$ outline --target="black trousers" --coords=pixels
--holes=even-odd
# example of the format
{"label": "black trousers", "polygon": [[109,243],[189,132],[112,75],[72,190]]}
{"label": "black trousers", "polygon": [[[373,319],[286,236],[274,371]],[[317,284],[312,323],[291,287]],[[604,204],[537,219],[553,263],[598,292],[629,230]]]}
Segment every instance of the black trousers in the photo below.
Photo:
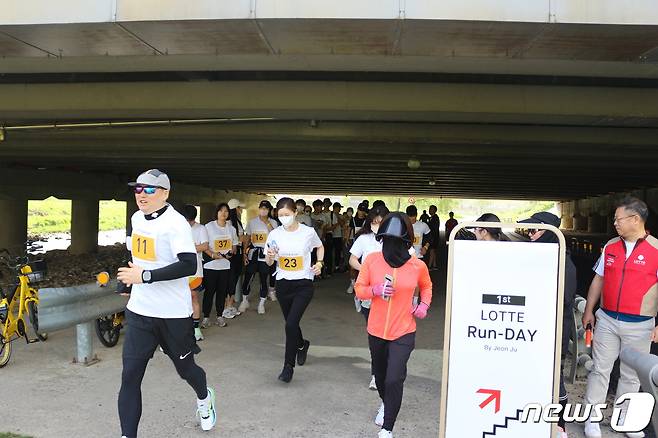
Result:
{"label": "black trousers", "polygon": [[228,269],[224,270],[204,269],[204,276],[203,281],[205,289],[202,306],[204,315],[204,317],[208,318],[211,312],[213,303],[213,298],[215,298],[215,306],[218,317],[221,317],[225,307],[225,300],[229,291],[231,276],[231,270]]}
{"label": "black trousers", "polygon": [[228,292],[228,296],[234,296],[236,292],[236,288],[240,277],[242,273],[243,265],[243,260],[242,251],[239,249],[235,255],[230,259],[230,269],[231,275]]}
{"label": "black trousers", "polygon": [[244,297],[248,296],[250,293],[251,280],[258,274],[260,281],[260,298],[266,298],[268,291],[268,285],[270,285],[272,280],[272,268],[263,261],[251,260],[245,269],[245,273],[242,285],[242,293]]}
{"label": "black trousers", "polygon": [[337,269],[341,269],[343,262],[344,242],[342,237],[334,237],[332,245],[333,245],[334,257],[333,263]]}
{"label": "black trousers", "polygon": [[392,431],[402,403],[404,381],[407,375],[407,363],[412,352],[415,347],[415,331],[390,342],[369,334],[369,343],[373,370],[379,394],[385,406],[385,411],[383,429]]}
{"label": "black trousers", "polygon": [[332,234],[328,234],[325,238],[323,243],[325,250],[325,257],[323,270],[325,271],[325,274],[332,274],[334,270],[334,240]]}
{"label": "black trousers", "polygon": [[300,322],[306,309],[311,301],[314,293],[312,280],[303,279],[301,280],[277,280],[276,285],[276,293],[285,321],[285,326],[286,342],[284,364],[295,366],[296,356],[298,350],[304,346],[304,340],[300,326]]}
{"label": "black trousers", "polygon": [[194,362],[194,354],[201,352],[195,341],[192,318],[185,318],[165,319],[141,316],[128,310],[125,313],[128,322],[123,345],[123,361],[122,380],[118,400],[118,408],[122,432],[127,438],[136,438],[142,411],[142,400],[141,385],[148,363],[153,356],[155,350],[159,344],[173,363],[180,377],[188,382],[196,393],[199,399],[205,399],[208,395],[207,390],[206,373]]}

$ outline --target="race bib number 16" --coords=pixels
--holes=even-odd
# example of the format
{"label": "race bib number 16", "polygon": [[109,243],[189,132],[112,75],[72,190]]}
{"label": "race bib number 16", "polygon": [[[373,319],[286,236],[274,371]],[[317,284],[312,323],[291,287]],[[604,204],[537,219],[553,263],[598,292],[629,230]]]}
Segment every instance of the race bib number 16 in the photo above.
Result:
{"label": "race bib number 16", "polygon": [[155,250],[155,242],[153,238],[147,237],[137,234],[133,233],[131,240],[132,248],[131,252],[133,257],[136,258],[149,261],[156,261]]}

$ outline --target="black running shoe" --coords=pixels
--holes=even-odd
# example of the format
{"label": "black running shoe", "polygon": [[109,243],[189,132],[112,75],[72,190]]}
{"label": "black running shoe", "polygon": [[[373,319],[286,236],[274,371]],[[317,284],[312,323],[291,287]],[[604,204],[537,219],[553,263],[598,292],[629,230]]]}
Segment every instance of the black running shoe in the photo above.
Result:
{"label": "black running shoe", "polygon": [[278,377],[279,380],[283,382],[288,383],[292,380],[294,369],[291,365],[285,364],[281,373]]}
{"label": "black running shoe", "polygon": [[304,340],[304,344],[302,348],[303,349],[298,349],[297,354],[297,364],[302,367],[305,363],[307,359],[307,354],[310,346],[310,342],[308,340]]}

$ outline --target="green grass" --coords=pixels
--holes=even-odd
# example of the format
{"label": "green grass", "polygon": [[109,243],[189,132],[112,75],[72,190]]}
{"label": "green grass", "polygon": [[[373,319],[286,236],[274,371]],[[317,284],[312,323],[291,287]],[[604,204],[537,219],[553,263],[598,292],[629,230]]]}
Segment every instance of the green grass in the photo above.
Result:
{"label": "green grass", "polygon": [[31,437],[23,435],[20,435],[12,433],[6,433],[0,432],[0,438],[31,438]]}
{"label": "green grass", "polygon": [[[51,197],[44,200],[32,201],[28,201],[28,232],[31,234],[36,234],[62,232],[70,232],[71,201]],[[117,229],[121,229],[125,227],[126,206],[125,202],[119,201],[100,201],[99,206],[99,227],[101,231]]]}

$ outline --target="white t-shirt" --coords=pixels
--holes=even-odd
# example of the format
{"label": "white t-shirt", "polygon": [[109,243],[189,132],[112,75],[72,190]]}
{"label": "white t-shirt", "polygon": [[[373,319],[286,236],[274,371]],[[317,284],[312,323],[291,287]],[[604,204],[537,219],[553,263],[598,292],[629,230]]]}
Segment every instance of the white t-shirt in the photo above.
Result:
{"label": "white t-shirt", "polygon": [[[232,247],[239,244],[239,241],[237,233],[230,221],[227,221],[224,227],[220,227],[216,221],[212,221],[205,225],[208,234],[210,250],[216,253],[226,254],[230,251],[232,251]],[[216,270],[225,270],[230,269],[230,260],[223,258],[213,260],[209,261],[204,264],[204,268]]]}
{"label": "white t-shirt", "polygon": [[278,227],[269,233],[266,244],[269,247],[278,247],[278,254],[276,274],[276,279],[280,280],[284,279],[289,280],[308,279],[312,280],[314,275],[311,269],[311,250],[322,245],[321,241],[314,229],[301,224],[299,224],[299,228],[295,231],[288,231],[283,227]]}
{"label": "white t-shirt", "polygon": [[[191,227],[185,218],[172,207],[168,207],[159,217],[148,221],[140,210],[135,212],[131,218],[132,230],[132,235],[127,237],[127,248],[132,254],[133,263],[147,270],[153,270],[167,266],[178,261],[178,253],[196,253]],[[190,291],[187,276],[173,280],[161,281],[148,284],[133,284],[127,308],[131,311],[142,316],[162,318],[188,318],[192,313],[192,305]]]}
{"label": "white t-shirt", "polygon": [[420,221],[416,221],[412,226],[414,231],[414,239],[413,246],[416,254],[419,259],[422,259],[421,251],[422,245],[423,237],[431,232],[429,226],[424,222]]}
{"label": "white t-shirt", "polygon": [[303,224],[309,227],[313,227],[312,222],[312,221],[309,215],[305,213],[301,214],[298,214],[297,217],[297,221],[301,224]]}
{"label": "white t-shirt", "polygon": [[[274,229],[278,227],[278,223],[269,217],[268,220],[271,226],[270,228],[258,217],[249,221],[246,228],[245,233],[250,236],[252,245],[258,248],[265,248],[268,235]],[[266,257],[259,257],[258,261],[264,261]],[[264,250],[262,254],[266,254]]]}
{"label": "white t-shirt", "polygon": [[333,229],[332,233],[334,238],[342,238],[343,236],[343,232],[342,228],[339,223],[339,219],[340,213],[330,212],[328,214],[330,218],[330,225],[339,224]]}
{"label": "white t-shirt", "polygon": [[350,253],[358,258],[362,263],[369,254],[382,251],[382,242],[377,241],[373,232],[368,234],[364,234],[358,237],[355,241],[350,249]]}
{"label": "white t-shirt", "polygon": [[329,223],[329,218],[325,212],[322,211],[319,213],[312,212],[310,216],[312,220],[313,226],[317,234],[320,238],[323,237],[323,229],[325,225]]}
{"label": "white t-shirt", "polygon": [[[191,228],[195,246],[196,245],[200,245],[209,242],[209,237],[205,226],[195,222]],[[197,270],[194,277],[203,277],[203,267],[202,252],[197,252]]]}
{"label": "white t-shirt", "polygon": [[[604,278],[605,263],[603,263],[603,257],[605,253],[605,247],[603,252],[596,263],[594,269],[595,273]],[[627,261],[631,254],[634,249],[637,242],[630,242],[623,240],[626,247],[626,259]],[[657,276],[658,278],[658,271]]]}

